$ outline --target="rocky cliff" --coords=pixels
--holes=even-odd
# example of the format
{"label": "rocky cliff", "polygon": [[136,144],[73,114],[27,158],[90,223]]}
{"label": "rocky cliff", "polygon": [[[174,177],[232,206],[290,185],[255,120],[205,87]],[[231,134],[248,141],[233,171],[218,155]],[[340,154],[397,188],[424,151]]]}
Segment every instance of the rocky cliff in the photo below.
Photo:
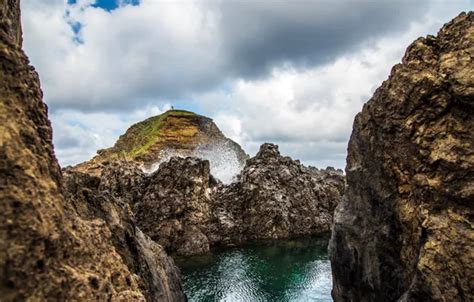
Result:
{"label": "rocky cliff", "polygon": [[250,240],[286,238],[328,232],[332,223],[333,212],[342,195],[344,188],[344,177],[341,172],[308,168],[288,157],[281,156],[276,145],[264,144],[256,156],[248,160],[237,182],[227,185],[216,181],[210,174],[209,161],[192,158],[173,158],[160,166],[159,170],[147,177],[147,186],[139,202],[133,206],[140,227],[143,231],[170,251],[185,255],[208,252],[210,247],[218,245],[236,245]]}
{"label": "rocky cliff", "polygon": [[390,76],[375,93],[355,119],[349,146],[346,171],[348,184],[345,196],[336,211],[330,248],[333,276],[333,297],[337,301],[474,301],[474,233],[473,229],[474,169],[474,12],[461,14],[441,29],[437,35],[419,39],[409,46],[401,63],[393,68]]}
{"label": "rocky cliff", "polygon": [[[20,3],[16,0],[0,0],[0,115],[2,119],[0,128],[0,229],[0,301],[13,301],[79,300],[86,301],[142,301],[146,299],[160,301],[181,301],[185,299],[180,287],[178,273],[171,259],[167,257],[163,250],[135,227],[131,213],[117,200],[96,198],[97,179],[75,177],[73,182],[70,177],[63,178],[53,151],[51,128],[37,75],[21,48]],[[76,192],[74,196],[63,194],[63,186],[70,184],[69,192]]]}
{"label": "rocky cliff", "polygon": [[243,166],[248,156],[238,144],[224,136],[212,119],[185,110],[170,110],[160,115],[155,116],[131,126],[118,140],[114,146],[108,149],[99,150],[98,155],[89,161],[77,165],[74,170],[98,176],[106,165],[113,161],[129,161],[140,165],[145,170],[152,171],[156,170],[160,163],[168,159],[172,156],[179,156],[183,157],[194,156],[210,159],[212,167],[217,169],[223,160],[230,170],[232,163],[239,171]]}
{"label": "rocky cliff", "polygon": [[[118,170],[129,180],[125,183],[121,182],[120,190],[112,176],[109,170],[103,173],[101,178],[67,169],[63,170],[62,190],[66,199],[72,206],[79,217],[87,220],[100,219],[105,222],[111,234],[110,241],[131,273],[138,276],[137,283],[143,295],[150,301],[180,301],[185,300],[181,287],[179,273],[172,260],[167,255],[163,248],[147,236],[143,234],[141,230],[135,226],[134,216],[130,207],[130,202],[133,202],[136,192],[140,187],[136,178],[138,171],[130,168]],[[112,175],[117,176],[117,172]]]}

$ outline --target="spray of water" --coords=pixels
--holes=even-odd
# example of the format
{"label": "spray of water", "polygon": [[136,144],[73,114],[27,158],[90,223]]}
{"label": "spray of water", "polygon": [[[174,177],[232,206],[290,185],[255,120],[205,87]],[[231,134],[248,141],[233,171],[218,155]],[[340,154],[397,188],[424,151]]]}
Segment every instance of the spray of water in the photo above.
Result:
{"label": "spray of water", "polygon": [[224,183],[229,184],[235,181],[237,176],[243,169],[244,163],[240,161],[235,150],[226,144],[212,144],[214,145],[199,146],[192,154],[180,152],[180,151],[172,149],[167,149],[160,151],[159,160],[147,167],[142,168],[145,173],[150,174],[158,170],[161,163],[166,162],[172,157],[182,157],[191,156],[210,161],[210,171],[212,175]]}

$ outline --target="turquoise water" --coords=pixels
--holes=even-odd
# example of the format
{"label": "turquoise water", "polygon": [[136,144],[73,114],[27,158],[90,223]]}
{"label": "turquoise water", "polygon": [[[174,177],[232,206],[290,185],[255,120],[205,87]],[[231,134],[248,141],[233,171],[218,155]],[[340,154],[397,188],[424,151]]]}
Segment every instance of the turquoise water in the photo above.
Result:
{"label": "turquoise water", "polygon": [[214,250],[212,255],[199,256],[176,259],[176,263],[181,269],[184,289],[190,301],[332,301],[330,293],[332,285],[330,264],[327,253],[328,237],[320,237],[292,240],[282,240],[265,243],[252,244],[237,248],[231,248]]}

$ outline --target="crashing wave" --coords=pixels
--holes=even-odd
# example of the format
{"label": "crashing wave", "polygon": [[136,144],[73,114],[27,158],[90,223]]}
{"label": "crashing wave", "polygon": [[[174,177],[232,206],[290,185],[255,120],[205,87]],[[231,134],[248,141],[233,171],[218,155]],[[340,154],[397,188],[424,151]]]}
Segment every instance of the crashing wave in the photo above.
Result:
{"label": "crashing wave", "polygon": [[225,184],[229,184],[236,181],[238,176],[243,169],[244,165],[239,159],[236,152],[226,144],[215,144],[211,145],[201,145],[192,152],[186,151],[188,152],[172,149],[165,149],[160,151],[157,161],[150,165],[142,167],[143,173],[150,174],[158,170],[161,164],[168,161],[173,157],[185,157],[190,156],[195,157],[209,161],[211,174]]}

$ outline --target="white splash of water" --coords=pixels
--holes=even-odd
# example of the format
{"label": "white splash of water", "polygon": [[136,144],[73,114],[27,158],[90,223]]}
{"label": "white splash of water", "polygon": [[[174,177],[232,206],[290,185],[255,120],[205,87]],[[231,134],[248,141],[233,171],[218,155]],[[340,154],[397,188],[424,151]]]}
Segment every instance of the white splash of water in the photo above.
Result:
{"label": "white splash of water", "polygon": [[238,174],[242,171],[243,167],[243,163],[240,162],[238,157],[236,151],[225,144],[217,144],[219,145],[214,145],[210,148],[205,147],[201,147],[197,148],[196,153],[196,157],[208,160],[210,163],[210,170],[212,175],[226,184],[231,183],[235,181]]}
{"label": "white splash of water", "polygon": [[169,149],[161,150],[159,156],[160,160],[146,167],[142,167],[143,173],[150,174],[158,170],[161,163],[166,162],[172,157],[182,157],[191,156],[210,161],[210,171],[213,176],[226,184],[229,184],[235,181],[237,176],[243,169],[243,163],[240,162],[235,150],[225,144],[218,144],[210,146],[200,146],[191,154],[187,153],[185,154],[177,150]]}

